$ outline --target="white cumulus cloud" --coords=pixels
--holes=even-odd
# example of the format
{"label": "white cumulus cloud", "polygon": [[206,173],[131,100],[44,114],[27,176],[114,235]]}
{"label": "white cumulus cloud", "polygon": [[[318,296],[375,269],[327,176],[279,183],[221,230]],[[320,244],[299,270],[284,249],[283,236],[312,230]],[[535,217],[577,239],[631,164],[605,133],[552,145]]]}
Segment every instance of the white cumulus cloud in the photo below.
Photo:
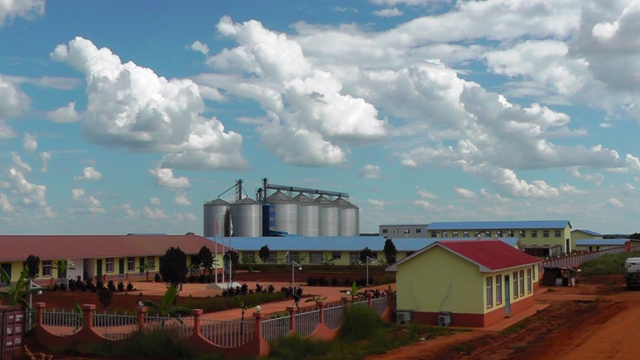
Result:
{"label": "white cumulus cloud", "polygon": [[47,113],[46,118],[54,122],[61,123],[69,123],[78,121],[80,119],[80,115],[76,112],[75,107],[75,102],[70,102],[67,106],[56,109]]}
{"label": "white cumulus cloud", "polygon": [[374,15],[385,18],[386,17],[393,17],[402,16],[403,12],[395,7],[391,8],[390,8],[378,10],[374,11]]}
{"label": "white cumulus cloud", "polygon": [[37,136],[33,134],[25,133],[23,140],[23,147],[25,151],[30,152],[36,151],[38,147]]}
{"label": "white cumulus cloud", "polygon": [[223,124],[216,118],[206,118],[201,115],[205,110],[204,101],[196,84],[190,79],[168,79],[158,76],[154,71],[131,62],[122,63],[121,59],[107,48],[98,48],[89,40],[77,36],[67,44],[58,45],[50,56],[52,60],[66,63],[86,75],[88,102],[86,111],[82,114],[84,130],[90,141],[108,147],[120,147],[130,151],[160,152],[165,154],[163,164],[172,168],[193,169],[242,169],[248,166],[246,159],[241,155],[242,137],[236,132],[225,132]]}
{"label": "white cumulus cloud", "polygon": [[172,202],[176,205],[185,206],[189,206],[191,205],[191,201],[186,194],[187,193],[177,193],[175,197],[174,198],[174,202]]}
{"label": "white cumulus cloud", "polygon": [[205,55],[207,55],[209,52],[209,47],[205,44],[201,43],[200,41],[196,40],[195,42],[190,45],[190,49],[200,52]]}
{"label": "white cumulus cloud", "polygon": [[148,171],[152,176],[156,184],[161,187],[173,189],[183,189],[191,186],[189,181],[187,177],[183,176],[175,177],[173,173],[173,169],[165,168],[157,168],[153,169],[149,169]]}
{"label": "white cumulus cloud", "polygon": [[381,175],[380,167],[376,165],[368,164],[358,171],[360,172],[358,173],[359,177],[367,179],[378,179],[382,176]]}
{"label": "white cumulus cloud", "polygon": [[95,182],[100,181],[102,177],[102,173],[96,170],[92,167],[85,167],[81,175],[74,177],[75,182],[76,181],[91,181]]}
{"label": "white cumulus cloud", "polygon": [[44,15],[45,11],[45,0],[4,0],[0,2],[0,27],[11,21],[17,17],[20,17],[30,19],[36,16]]}

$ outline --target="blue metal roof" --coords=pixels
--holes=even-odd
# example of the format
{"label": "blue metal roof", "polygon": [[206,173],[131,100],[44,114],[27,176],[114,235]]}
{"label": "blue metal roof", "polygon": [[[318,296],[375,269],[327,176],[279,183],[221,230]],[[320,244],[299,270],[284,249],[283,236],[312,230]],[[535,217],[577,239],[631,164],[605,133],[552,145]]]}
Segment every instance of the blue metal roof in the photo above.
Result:
{"label": "blue metal roof", "polygon": [[543,220],[539,221],[482,221],[460,222],[433,222],[427,227],[427,231],[438,230],[484,230],[527,229],[563,229],[570,224],[568,220]]}
{"label": "blue metal roof", "polygon": [[575,229],[571,232],[578,231],[594,236],[602,236],[602,234],[589,230],[581,229]]}
{"label": "blue metal roof", "polygon": [[[268,245],[270,251],[359,251],[368,246],[373,252],[383,252],[386,237],[380,236],[350,236],[312,237],[290,235],[285,237],[232,237],[232,243],[233,249],[237,251],[258,251],[263,245]],[[398,238],[392,240],[397,250],[402,252],[411,251],[416,251],[437,241],[446,240],[474,240],[470,238]],[[517,246],[518,238],[499,238],[504,242],[515,247]],[[225,245],[229,247],[229,239],[225,239]],[[208,237],[209,240],[214,241],[214,237]]]}
{"label": "blue metal roof", "polygon": [[620,245],[620,246],[624,245],[627,240],[628,242],[628,239],[620,238],[616,238],[618,239],[582,239],[576,240],[576,245],[590,246],[599,245]]}

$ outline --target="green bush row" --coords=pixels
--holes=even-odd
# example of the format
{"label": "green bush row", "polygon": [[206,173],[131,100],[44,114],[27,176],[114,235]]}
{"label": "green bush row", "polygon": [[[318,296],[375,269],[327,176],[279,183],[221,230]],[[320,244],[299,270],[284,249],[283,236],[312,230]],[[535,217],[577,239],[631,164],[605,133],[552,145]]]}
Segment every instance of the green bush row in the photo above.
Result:
{"label": "green bush row", "polygon": [[624,274],[624,263],[627,258],[634,257],[640,257],[640,252],[632,252],[630,253],[608,254],[593,260],[588,261],[580,265],[581,272],[585,275],[594,275],[617,274]]}

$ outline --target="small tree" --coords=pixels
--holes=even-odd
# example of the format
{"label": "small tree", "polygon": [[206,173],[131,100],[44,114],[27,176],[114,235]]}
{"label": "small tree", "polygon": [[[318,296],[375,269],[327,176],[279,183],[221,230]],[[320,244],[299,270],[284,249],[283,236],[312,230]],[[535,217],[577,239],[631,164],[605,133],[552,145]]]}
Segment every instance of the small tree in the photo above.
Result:
{"label": "small tree", "polygon": [[201,266],[208,274],[213,272],[213,265],[214,261],[213,259],[213,255],[210,249],[206,246],[202,246],[198,254],[198,259],[200,260],[200,264]]}
{"label": "small tree", "polygon": [[188,308],[175,306],[176,301],[178,296],[178,292],[175,286],[170,285],[163,296],[161,303],[154,302],[149,300],[142,300],[142,304],[150,307],[156,310],[161,318],[161,326],[164,330],[165,320],[166,316],[176,317],[183,314],[185,315],[190,313],[191,309]]}
{"label": "small tree", "polygon": [[359,255],[359,259],[361,264],[366,264],[368,260],[367,261],[367,257],[372,258],[374,254],[372,250],[371,251],[368,247],[364,247],[360,252]]}
{"label": "small tree", "polygon": [[224,271],[228,271],[229,265],[229,261],[231,261],[231,264],[233,269],[237,268],[238,263],[240,259],[239,260],[239,255],[236,251],[232,250],[229,250],[224,254],[223,259],[223,263],[225,267],[226,268],[222,270]]}
{"label": "small tree", "polygon": [[177,288],[181,284],[186,282],[186,275],[188,271],[187,260],[187,256],[179,247],[175,248],[171,247],[166,252],[162,259],[160,266],[160,274],[164,282],[168,283]]}
{"label": "small tree", "polygon": [[259,251],[259,256],[262,261],[263,261],[263,272],[267,261],[270,259],[271,253],[270,249],[269,249],[268,245],[265,245],[261,247]]}
{"label": "small tree", "polygon": [[383,251],[385,255],[387,264],[394,264],[396,261],[396,257],[398,252],[395,245],[392,240],[391,238],[386,238]]}
{"label": "small tree", "polygon": [[32,292],[39,291],[36,288],[32,289],[29,286],[27,275],[29,271],[28,267],[23,268],[19,277],[15,284],[12,283],[8,274],[0,266],[0,280],[8,285],[3,291],[0,291],[0,296],[7,299],[5,304],[14,306],[19,304],[29,309],[29,305],[26,299],[26,295]]}
{"label": "small tree", "polygon": [[29,255],[26,260],[26,261],[23,262],[23,267],[25,267],[29,269],[27,276],[30,279],[34,279],[39,276],[38,275],[40,270],[39,265],[40,267],[40,258],[37,256],[33,255]]}

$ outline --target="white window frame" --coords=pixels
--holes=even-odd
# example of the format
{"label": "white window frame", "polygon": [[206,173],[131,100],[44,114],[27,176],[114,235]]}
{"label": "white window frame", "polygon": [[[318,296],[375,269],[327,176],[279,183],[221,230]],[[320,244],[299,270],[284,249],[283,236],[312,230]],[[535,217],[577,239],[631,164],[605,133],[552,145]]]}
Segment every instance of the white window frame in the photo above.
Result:
{"label": "white window frame", "polygon": [[529,294],[533,293],[532,292],[532,269],[530,268],[528,269],[527,270],[527,283],[528,287],[527,289]]}
{"label": "white window frame", "polygon": [[496,305],[498,305],[502,304],[502,297],[503,299],[502,292],[502,275],[496,275],[496,285],[495,283],[496,291]]}
{"label": "white window frame", "polygon": [[513,274],[513,297],[514,299],[518,298],[518,288],[519,290],[518,283],[518,271],[514,271]]}
{"label": "white window frame", "polygon": [[489,308],[493,307],[493,288],[492,283],[493,279],[492,276],[488,276],[490,277],[486,277],[486,294],[487,308]]}
{"label": "white window frame", "polygon": [[128,257],[127,260],[127,270],[128,272],[135,271],[135,264],[136,258],[134,257]]}
{"label": "white window frame", "polygon": [[526,237],[526,230],[519,230],[519,237]]}
{"label": "white window frame", "polygon": [[459,232],[457,231],[452,231],[452,236],[453,238],[457,238],[459,236]]}
{"label": "white window frame", "polygon": [[336,260],[340,260],[342,257],[342,253],[340,252],[332,252],[332,259]]}
{"label": "white window frame", "polygon": [[519,272],[520,278],[520,296],[524,296],[525,295],[525,291],[524,274],[524,270],[520,270]]}
{"label": "white window frame", "polygon": [[323,262],[323,252],[319,252],[315,251],[313,252],[309,252],[309,264],[321,265]]}
{"label": "white window frame", "polygon": [[53,262],[50,260],[46,260],[42,262],[42,276],[45,277],[52,277],[52,270]]}
{"label": "white window frame", "polygon": [[106,258],[105,261],[105,272],[108,273],[113,273],[115,269],[115,259],[113,258]]}

